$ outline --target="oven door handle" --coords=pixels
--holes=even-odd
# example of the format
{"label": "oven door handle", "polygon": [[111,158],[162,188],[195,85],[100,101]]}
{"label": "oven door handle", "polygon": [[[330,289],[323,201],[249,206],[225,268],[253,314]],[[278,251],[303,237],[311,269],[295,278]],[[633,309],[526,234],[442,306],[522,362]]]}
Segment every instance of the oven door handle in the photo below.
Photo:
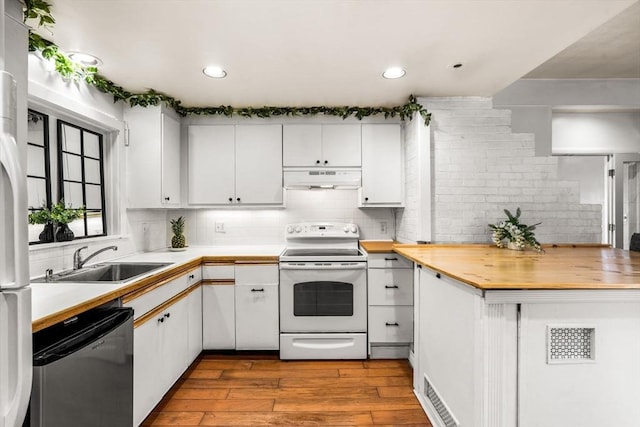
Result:
{"label": "oven door handle", "polygon": [[320,262],[316,263],[312,262],[299,263],[291,262],[286,263],[280,263],[280,269],[283,270],[355,270],[366,269],[366,263],[360,262],[346,262],[342,263],[338,262],[330,263],[324,263]]}

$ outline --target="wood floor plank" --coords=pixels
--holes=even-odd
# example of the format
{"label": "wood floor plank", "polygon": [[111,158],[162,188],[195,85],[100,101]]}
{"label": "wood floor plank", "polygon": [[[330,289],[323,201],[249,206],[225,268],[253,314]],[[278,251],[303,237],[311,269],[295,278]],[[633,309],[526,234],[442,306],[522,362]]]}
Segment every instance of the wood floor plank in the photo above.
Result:
{"label": "wood floor plank", "polygon": [[187,388],[181,387],[175,391],[171,398],[175,399],[226,399],[229,394],[229,389],[219,388],[221,389],[216,389],[204,388],[206,389]]}
{"label": "wood floor plank", "polygon": [[425,425],[431,427],[431,423],[425,414],[422,409],[410,409],[412,410],[388,411],[380,411],[376,410],[372,411],[373,420],[376,425],[384,424],[395,425],[405,425],[410,424]]}
{"label": "wood floor plank", "polygon": [[328,391],[326,388],[315,388],[261,389],[231,389],[226,399],[305,399],[312,398],[316,399],[326,397],[329,395],[333,398],[342,398],[346,399],[357,398],[379,398],[378,388],[373,387],[365,388],[336,388]]}
{"label": "wood floor plank", "polygon": [[278,388],[279,379],[250,378],[240,379],[227,379],[223,378],[219,379],[207,379],[191,378],[185,380],[181,387],[184,388],[197,388],[201,389],[212,388],[223,388],[227,389],[234,388],[250,388],[254,389],[263,388]]}
{"label": "wood floor plank", "polygon": [[411,368],[410,364],[409,364],[408,360],[400,359],[374,359],[370,360],[363,361],[364,368],[371,368],[375,369],[380,368]]}
{"label": "wood floor plank", "polygon": [[279,388],[285,388],[294,387],[298,388],[305,387],[322,387],[328,390],[339,387],[366,387],[371,386],[375,387],[382,386],[410,386],[412,383],[412,379],[408,377],[386,377],[381,376],[377,377],[351,377],[329,378],[284,378],[280,379]]}
{"label": "wood floor plank", "polygon": [[376,387],[380,397],[405,397],[414,396],[414,394],[412,386],[394,386],[386,387]]}
{"label": "wood floor plank", "polygon": [[339,373],[337,369],[306,369],[302,370],[286,370],[282,371],[274,370],[226,370],[222,371],[221,378],[228,379],[255,378],[326,378],[335,378],[339,377]]}
{"label": "wood floor plank", "polygon": [[282,426],[351,426],[372,425],[373,423],[370,412],[339,413],[323,412],[319,413],[309,412],[305,413],[291,412],[270,413],[266,412],[232,413],[226,413],[218,412],[216,413],[206,413],[200,425],[205,426],[271,426],[275,425]]}
{"label": "wood floor plank", "polygon": [[195,369],[215,370],[232,369],[250,369],[253,363],[252,361],[244,360],[224,360],[206,359],[202,359],[196,364]]}
{"label": "wood floor plank", "polygon": [[326,398],[322,399],[276,399],[273,412],[289,412],[293,411],[302,412],[343,411],[391,411],[411,409],[419,409],[420,407],[416,399],[404,398],[369,398],[339,399]]}
{"label": "wood floor plank", "polygon": [[374,369],[339,369],[340,378],[341,377],[396,377],[399,375],[411,375],[411,370],[404,368],[376,368]]}
{"label": "wood floor plank", "polygon": [[199,412],[192,411],[188,412],[160,412],[153,414],[153,416],[148,418],[143,425],[144,426],[198,426],[203,418],[204,416],[204,412]]}
{"label": "wood floor plank", "polygon": [[264,361],[254,361],[252,365],[251,369],[256,370],[289,370],[312,369],[316,370],[331,369],[341,369],[352,368],[350,369],[364,368],[363,361],[333,361],[329,360],[320,362],[304,360],[284,361],[262,360]]}
{"label": "wood floor plank", "polygon": [[256,399],[248,400],[208,399],[201,399],[179,400],[175,399],[166,403],[163,407],[159,408],[159,412],[181,412],[198,411],[207,412],[222,411],[226,412],[245,411],[272,411],[274,404],[274,400],[258,400]]}
{"label": "wood floor plank", "polygon": [[223,370],[214,370],[202,369],[198,369],[194,370],[185,373],[187,379],[188,378],[213,379],[217,379],[221,377]]}

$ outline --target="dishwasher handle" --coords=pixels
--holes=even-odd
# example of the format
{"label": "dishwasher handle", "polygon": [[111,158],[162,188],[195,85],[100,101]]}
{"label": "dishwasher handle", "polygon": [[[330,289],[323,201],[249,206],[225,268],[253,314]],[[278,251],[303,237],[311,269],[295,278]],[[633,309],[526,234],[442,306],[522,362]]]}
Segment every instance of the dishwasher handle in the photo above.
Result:
{"label": "dishwasher handle", "polygon": [[[53,341],[49,340],[50,344],[34,352],[33,361],[33,366],[42,366],[50,364],[71,354],[93,343],[97,343],[101,338],[107,335],[128,321],[133,318],[133,308],[118,308],[116,309],[101,310],[99,316],[90,316],[86,325],[82,324],[77,326],[73,325],[73,322],[78,322],[87,321],[80,316],[79,320],[72,319],[54,326],[58,330],[51,333],[60,333],[59,338]],[[66,325],[72,325],[67,334],[64,329]],[[34,341],[34,350],[37,344]]]}

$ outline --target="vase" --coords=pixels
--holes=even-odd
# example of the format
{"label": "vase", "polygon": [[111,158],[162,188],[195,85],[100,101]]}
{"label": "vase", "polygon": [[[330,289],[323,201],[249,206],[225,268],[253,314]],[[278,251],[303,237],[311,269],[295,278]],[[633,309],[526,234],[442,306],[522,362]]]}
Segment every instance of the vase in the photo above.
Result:
{"label": "vase", "polygon": [[46,223],[43,230],[39,235],[39,240],[46,243],[55,241],[54,240],[54,228],[52,223]]}
{"label": "vase", "polygon": [[69,241],[73,240],[75,236],[73,232],[68,226],[68,224],[59,224],[59,226],[55,236],[57,241]]}
{"label": "vase", "polygon": [[522,247],[518,246],[515,242],[508,242],[507,244],[507,248],[511,250],[522,251],[524,251],[524,247]]}

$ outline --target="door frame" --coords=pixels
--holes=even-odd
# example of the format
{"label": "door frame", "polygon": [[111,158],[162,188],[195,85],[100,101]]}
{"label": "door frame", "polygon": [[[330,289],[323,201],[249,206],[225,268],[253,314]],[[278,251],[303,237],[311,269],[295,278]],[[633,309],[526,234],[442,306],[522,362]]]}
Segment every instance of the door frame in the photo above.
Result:
{"label": "door frame", "polygon": [[640,162],[640,153],[629,153],[625,154],[614,154],[611,165],[613,166],[613,193],[609,200],[610,206],[613,206],[613,227],[614,239],[611,245],[616,248],[624,248],[624,197],[623,193],[624,189],[624,177],[623,173],[624,167],[624,163]]}

